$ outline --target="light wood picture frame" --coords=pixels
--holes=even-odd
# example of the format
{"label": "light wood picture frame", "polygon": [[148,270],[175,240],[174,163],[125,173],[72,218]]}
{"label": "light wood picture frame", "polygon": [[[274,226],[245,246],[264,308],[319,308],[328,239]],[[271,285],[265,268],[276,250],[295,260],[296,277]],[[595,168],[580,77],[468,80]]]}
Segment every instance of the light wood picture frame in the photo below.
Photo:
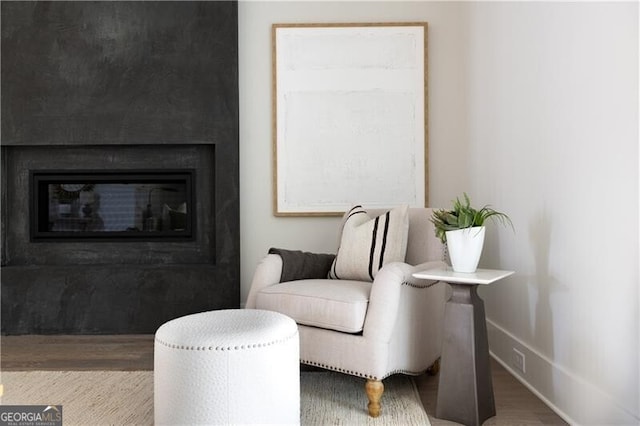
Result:
{"label": "light wood picture frame", "polygon": [[414,207],[428,206],[428,78],[427,22],[400,23],[306,24],[272,24],[273,156],[273,211],[276,216],[338,216],[356,204],[361,204],[367,208],[386,208],[404,204]]}

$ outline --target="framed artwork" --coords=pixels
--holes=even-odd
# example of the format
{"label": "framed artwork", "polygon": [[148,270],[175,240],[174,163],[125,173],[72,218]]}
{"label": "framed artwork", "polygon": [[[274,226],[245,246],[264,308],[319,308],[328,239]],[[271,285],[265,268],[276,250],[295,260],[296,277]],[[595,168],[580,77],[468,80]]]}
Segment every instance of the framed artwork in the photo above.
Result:
{"label": "framed artwork", "polygon": [[279,216],[325,216],[340,215],[356,203],[369,208],[384,208],[404,204],[416,207],[427,206],[428,125],[427,120],[427,22],[415,23],[315,24],[274,24],[272,28],[273,106],[273,161],[274,215]]}

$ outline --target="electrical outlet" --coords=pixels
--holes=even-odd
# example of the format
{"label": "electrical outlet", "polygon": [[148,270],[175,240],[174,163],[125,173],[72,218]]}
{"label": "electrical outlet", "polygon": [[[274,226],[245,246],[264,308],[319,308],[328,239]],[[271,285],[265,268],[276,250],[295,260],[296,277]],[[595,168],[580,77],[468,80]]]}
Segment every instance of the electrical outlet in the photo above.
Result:
{"label": "electrical outlet", "polygon": [[526,372],[525,365],[525,355],[521,352],[515,348],[513,348],[512,364],[515,368],[518,371],[524,374]]}

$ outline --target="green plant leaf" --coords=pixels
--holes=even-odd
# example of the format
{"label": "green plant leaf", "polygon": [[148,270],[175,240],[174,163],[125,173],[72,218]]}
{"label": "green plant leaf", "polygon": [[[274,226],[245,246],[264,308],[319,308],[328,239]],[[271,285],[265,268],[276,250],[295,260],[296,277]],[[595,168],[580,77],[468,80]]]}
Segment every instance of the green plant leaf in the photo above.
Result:
{"label": "green plant leaf", "polygon": [[464,192],[462,198],[458,197],[453,201],[453,210],[447,210],[442,209],[433,211],[430,220],[434,224],[436,237],[446,244],[446,231],[461,229],[477,226],[484,226],[486,220],[491,219],[496,221],[502,225],[510,225],[512,229],[515,229],[510,219],[506,214],[497,211],[486,205],[479,210],[472,207],[470,198],[466,192]]}

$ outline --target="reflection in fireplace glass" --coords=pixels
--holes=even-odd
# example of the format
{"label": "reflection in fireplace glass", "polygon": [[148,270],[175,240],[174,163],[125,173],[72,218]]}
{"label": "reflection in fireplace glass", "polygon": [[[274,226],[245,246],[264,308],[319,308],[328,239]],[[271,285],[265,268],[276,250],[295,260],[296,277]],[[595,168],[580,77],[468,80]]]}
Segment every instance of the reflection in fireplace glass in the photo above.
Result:
{"label": "reflection in fireplace glass", "polygon": [[138,239],[161,237],[187,237],[191,235],[192,221],[191,172],[140,172],[136,173],[94,172],[74,173],[32,172],[32,189],[34,194],[32,208],[35,212],[32,225],[36,230],[31,234],[36,240],[40,238],[72,238],[134,237]]}

